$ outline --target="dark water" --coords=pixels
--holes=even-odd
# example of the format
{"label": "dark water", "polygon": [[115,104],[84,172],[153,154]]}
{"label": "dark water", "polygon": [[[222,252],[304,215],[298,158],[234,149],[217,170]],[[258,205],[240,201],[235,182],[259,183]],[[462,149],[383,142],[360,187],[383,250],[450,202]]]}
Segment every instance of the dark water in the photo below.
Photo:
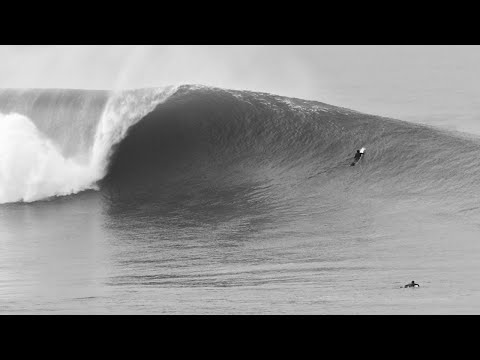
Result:
{"label": "dark water", "polygon": [[[107,92],[26,90],[22,93],[9,90],[0,93],[0,111],[5,114],[12,111],[27,116],[65,157],[93,162],[92,152],[98,127],[112,108],[120,115],[110,132],[117,132],[120,124],[127,124],[128,132],[121,141],[109,143],[109,160],[95,190],[82,191],[68,196],[49,196],[34,202],[6,201],[0,207],[0,310],[4,313],[343,313],[478,313],[480,308],[479,190],[480,170],[477,165],[480,142],[475,138],[410,123],[364,114],[326,104],[259,93],[182,86],[160,102],[153,96],[151,103],[144,101],[155,89],[113,95]],[[51,178],[37,175],[25,181],[30,195]],[[366,146],[366,156],[354,167],[349,166],[355,149]],[[422,286],[416,290],[400,288],[413,279]],[[152,109],[139,117],[131,106]],[[1,179],[6,184],[6,171]]]}

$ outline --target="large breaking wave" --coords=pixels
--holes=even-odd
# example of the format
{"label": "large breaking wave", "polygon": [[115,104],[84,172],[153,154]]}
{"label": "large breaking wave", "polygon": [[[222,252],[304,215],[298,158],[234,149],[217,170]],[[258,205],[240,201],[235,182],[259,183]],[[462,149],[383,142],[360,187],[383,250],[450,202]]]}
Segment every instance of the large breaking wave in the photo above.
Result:
{"label": "large breaking wave", "polygon": [[[0,203],[37,200],[76,193],[88,189],[98,189],[107,198],[119,198],[129,201],[153,201],[159,203],[203,196],[203,201],[235,203],[237,197],[248,199],[268,198],[272,202],[292,202],[305,203],[314,198],[324,206],[346,194],[358,192],[373,198],[392,196],[432,198],[445,200],[463,198],[468,202],[476,197],[480,175],[476,160],[480,150],[479,142],[475,139],[416,124],[369,115],[317,102],[283,97],[270,94],[185,85],[178,87],[132,90],[119,92],[68,90],[0,90]],[[356,148],[367,147],[366,155],[355,168],[348,166]]]}

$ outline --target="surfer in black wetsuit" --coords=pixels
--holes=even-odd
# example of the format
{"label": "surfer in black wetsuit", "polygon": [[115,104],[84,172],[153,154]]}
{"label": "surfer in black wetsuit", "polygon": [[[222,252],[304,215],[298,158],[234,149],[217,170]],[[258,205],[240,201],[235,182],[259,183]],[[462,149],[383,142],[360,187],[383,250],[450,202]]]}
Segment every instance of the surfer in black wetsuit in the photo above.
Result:
{"label": "surfer in black wetsuit", "polygon": [[412,282],[404,286],[404,288],[408,288],[410,287],[414,288],[415,287],[419,287],[419,284],[416,284],[413,280]]}
{"label": "surfer in black wetsuit", "polygon": [[364,153],[360,153],[360,149],[359,151],[358,149],[354,157],[355,161],[358,161],[361,157],[363,154]]}
{"label": "surfer in black wetsuit", "polygon": [[364,155],[365,149],[366,148],[364,148],[357,150],[357,151],[354,156],[354,160],[351,164],[351,166],[354,166],[356,162],[358,162],[363,155]]}

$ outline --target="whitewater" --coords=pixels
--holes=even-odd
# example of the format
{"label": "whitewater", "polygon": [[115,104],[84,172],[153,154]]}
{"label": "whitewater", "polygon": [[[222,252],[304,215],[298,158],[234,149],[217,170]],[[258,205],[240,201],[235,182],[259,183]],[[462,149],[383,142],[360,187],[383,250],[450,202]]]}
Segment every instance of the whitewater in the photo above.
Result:
{"label": "whitewater", "polygon": [[[233,90],[197,85],[174,86],[116,91],[61,89],[2,89],[0,97],[0,312],[13,313],[338,313],[480,313],[480,245],[477,240],[480,227],[480,169],[477,165],[480,141],[476,136],[364,113],[326,103],[252,91]],[[354,167],[350,166],[356,149],[367,148],[365,155]],[[403,289],[403,285],[413,280],[421,284],[419,289]]]}

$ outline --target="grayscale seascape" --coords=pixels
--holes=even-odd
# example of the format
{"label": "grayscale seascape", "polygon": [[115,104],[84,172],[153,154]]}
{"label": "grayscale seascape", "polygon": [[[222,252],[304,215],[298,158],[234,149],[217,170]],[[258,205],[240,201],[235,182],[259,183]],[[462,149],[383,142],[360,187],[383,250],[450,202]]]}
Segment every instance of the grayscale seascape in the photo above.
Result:
{"label": "grayscale seascape", "polygon": [[[84,46],[28,47],[0,46],[0,97],[0,314],[480,314],[480,46]],[[353,155],[363,146],[366,154],[352,167]],[[413,280],[421,285],[417,288],[403,288]],[[93,53],[98,60],[95,66],[90,63]],[[38,61],[25,60],[34,54]]]}

